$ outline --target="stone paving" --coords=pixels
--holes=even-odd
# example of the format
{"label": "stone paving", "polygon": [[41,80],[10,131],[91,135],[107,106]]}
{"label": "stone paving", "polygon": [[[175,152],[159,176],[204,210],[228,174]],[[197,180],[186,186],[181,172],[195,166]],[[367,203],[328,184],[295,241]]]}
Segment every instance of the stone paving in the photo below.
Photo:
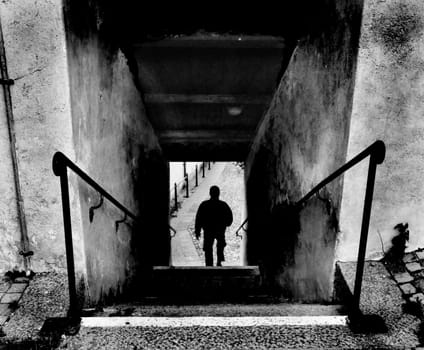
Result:
{"label": "stone paving", "polygon": [[402,261],[395,265],[387,263],[385,265],[395,281],[401,292],[404,299],[408,301],[420,304],[423,309],[424,307],[424,249],[420,249],[415,251],[404,254]]}
{"label": "stone paving", "polygon": [[0,327],[4,325],[9,319],[12,313],[17,309],[18,303],[26,289],[29,283],[29,279],[24,277],[19,277],[12,281],[8,281],[4,280],[0,282]]}

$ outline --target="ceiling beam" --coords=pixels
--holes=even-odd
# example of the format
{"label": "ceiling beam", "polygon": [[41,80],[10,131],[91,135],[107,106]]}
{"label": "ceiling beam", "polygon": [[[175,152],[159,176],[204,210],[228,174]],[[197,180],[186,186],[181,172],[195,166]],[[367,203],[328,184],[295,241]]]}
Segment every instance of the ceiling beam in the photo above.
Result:
{"label": "ceiling beam", "polygon": [[283,37],[267,36],[257,36],[229,35],[211,36],[194,35],[192,36],[183,36],[174,38],[170,38],[154,41],[148,41],[134,45],[135,48],[191,48],[189,49],[197,48],[216,48],[231,49],[235,48],[240,49],[282,49],[286,47]]}
{"label": "ceiling beam", "polygon": [[217,129],[215,130],[183,130],[161,131],[157,132],[161,144],[162,143],[172,143],[187,142],[191,143],[196,142],[250,142],[253,138],[255,134],[255,130],[251,131],[247,130],[225,130]]}
{"label": "ceiling beam", "polygon": [[229,95],[207,94],[144,94],[144,102],[150,104],[168,104],[179,103],[202,104],[234,104],[238,105],[253,104],[268,104],[271,100],[272,96],[266,95]]}

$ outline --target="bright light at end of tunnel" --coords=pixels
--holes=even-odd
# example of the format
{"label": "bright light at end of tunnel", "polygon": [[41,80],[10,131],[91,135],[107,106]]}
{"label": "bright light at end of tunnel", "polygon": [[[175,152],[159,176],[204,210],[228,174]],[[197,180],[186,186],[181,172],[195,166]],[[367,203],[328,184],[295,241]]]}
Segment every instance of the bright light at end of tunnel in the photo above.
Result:
{"label": "bright light at end of tunnel", "polygon": [[232,106],[227,108],[228,114],[232,116],[237,116],[241,115],[243,111],[242,107],[238,106]]}

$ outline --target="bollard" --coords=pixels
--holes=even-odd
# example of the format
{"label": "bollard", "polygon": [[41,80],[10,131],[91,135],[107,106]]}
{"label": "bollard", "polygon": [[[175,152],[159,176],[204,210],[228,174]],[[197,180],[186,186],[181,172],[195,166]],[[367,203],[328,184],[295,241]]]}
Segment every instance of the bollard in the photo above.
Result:
{"label": "bollard", "polygon": [[174,183],[174,210],[177,211],[178,211],[178,205],[177,190],[177,185],[178,184]]}
{"label": "bollard", "polygon": [[205,162],[202,162],[202,178],[206,177],[205,176]]}
{"label": "bollard", "polygon": [[198,184],[198,165],[196,165],[195,168],[195,185],[197,188]]}
{"label": "bollard", "polygon": [[183,162],[183,176],[185,177],[187,174],[186,166],[186,162]]}
{"label": "bollard", "polygon": [[186,189],[186,198],[190,197],[189,196],[189,188],[188,175],[186,175],[185,177],[185,181],[186,187],[185,185]]}

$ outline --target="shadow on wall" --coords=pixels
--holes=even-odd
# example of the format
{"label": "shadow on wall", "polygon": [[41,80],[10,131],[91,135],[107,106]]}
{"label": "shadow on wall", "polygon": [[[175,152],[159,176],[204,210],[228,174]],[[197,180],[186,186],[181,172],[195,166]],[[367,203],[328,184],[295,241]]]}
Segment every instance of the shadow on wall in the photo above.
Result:
{"label": "shadow on wall", "polygon": [[285,203],[276,205],[261,227],[261,239],[256,241],[257,254],[258,258],[257,262],[261,267],[263,274],[265,286],[272,295],[282,295],[286,298],[306,302],[327,302],[331,300],[333,292],[333,284],[335,249],[338,229],[338,222],[336,212],[328,199],[315,197],[308,201],[304,208],[300,208],[294,204]]}
{"label": "shadow on wall", "polygon": [[[290,220],[298,220],[298,227],[297,238],[293,248],[290,252],[291,261],[286,259],[285,265],[278,279],[283,289],[283,293],[290,298],[306,302],[329,301],[333,294],[333,283],[335,250],[337,235],[339,231],[336,212],[332,205],[328,195],[325,197],[315,197],[309,200],[304,208],[292,210],[285,215]],[[295,232],[286,231],[290,238]],[[295,229],[294,222],[289,229]],[[292,241],[296,240],[293,236]]]}
{"label": "shadow on wall", "polygon": [[[116,207],[106,200],[98,205],[100,196],[97,192],[83,182],[79,182],[81,200],[81,211],[85,229],[84,236],[86,248],[87,287],[86,291],[80,290],[80,300],[85,292],[87,297],[85,303],[89,305],[99,303],[104,304],[124,298],[130,298],[137,295],[140,291],[140,282],[152,265],[168,265],[170,254],[170,242],[168,226],[167,200],[159,200],[168,194],[166,185],[168,180],[166,163],[162,161],[161,154],[154,151],[149,152],[142,150],[139,157],[139,167],[133,170],[135,204],[138,208],[137,212],[132,212],[141,219],[137,221],[128,218]],[[97,209],[91,211],[92,206]]]}
{"label": "shadow on wall", "polygon": [[142,257],[142,263],[147,266],[156,265],[169,265],[170,253],[169,218],[168,214],[169,208],[169,193],[168,189],[169,179],[168,164],[164,161],[161,153],[157,150],[153,150],[149,152],[141,152],[142,158],[140,161],[138,170],[139,174],[137,181],[134,187],[135,194],[141,218],[143,218],[139,224],[141,225],[136,239],[138,243],[134,247],[134,256]]}

